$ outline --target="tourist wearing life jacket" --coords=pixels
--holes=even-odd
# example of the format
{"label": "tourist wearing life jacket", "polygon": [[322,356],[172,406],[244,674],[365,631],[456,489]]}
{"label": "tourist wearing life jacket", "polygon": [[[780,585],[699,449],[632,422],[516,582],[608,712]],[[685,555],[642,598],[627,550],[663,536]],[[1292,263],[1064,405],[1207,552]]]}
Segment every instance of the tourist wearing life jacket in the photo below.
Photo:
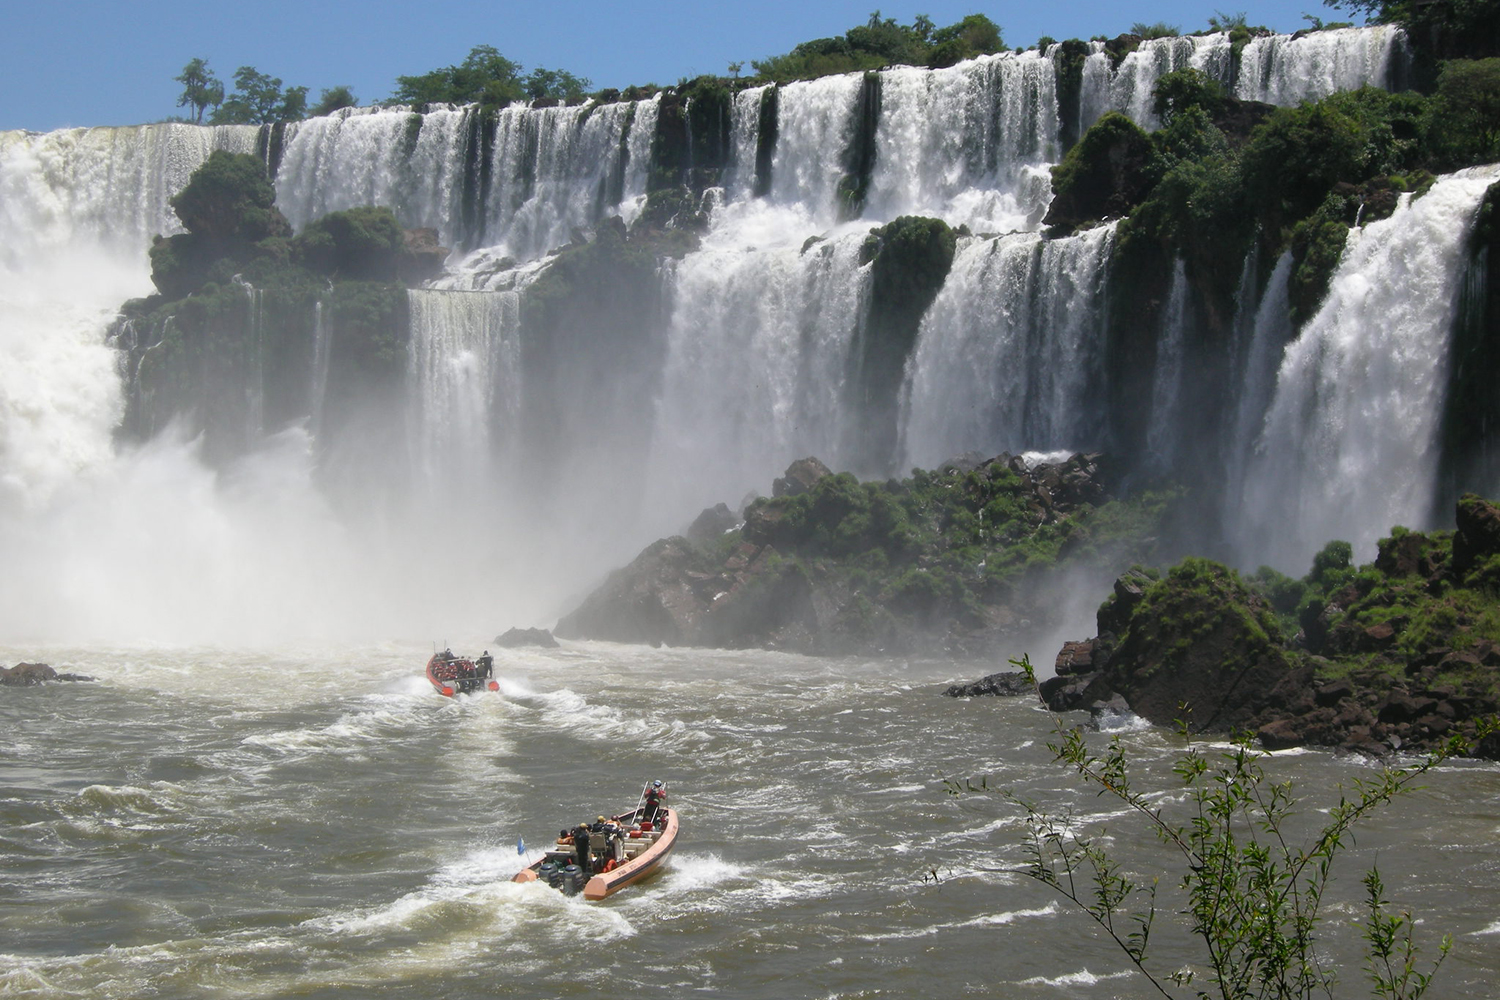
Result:
{"label": "tourist wearing life jacket", "polygon": [[654,780],[646,792],[642,812],[642,821],[650,823],[654,822],[658,812],[664,810],[665,805],[666,791],[664,784],[661,780]]}
{"label": "tourist wearing life jacket", "polygon": [[577,863],[585,876],[592,873],[590,851],[591,829],[585,820],[573,828],[571,834],[577,856]]}

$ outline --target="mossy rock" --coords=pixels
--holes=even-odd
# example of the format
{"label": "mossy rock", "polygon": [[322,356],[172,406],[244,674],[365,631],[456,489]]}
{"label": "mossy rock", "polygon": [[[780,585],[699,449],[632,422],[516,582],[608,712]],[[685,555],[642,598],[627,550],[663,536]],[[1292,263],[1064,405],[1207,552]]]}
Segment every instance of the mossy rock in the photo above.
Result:
{"label": "mossy rock", "polygon": [[1126,216],[1143,201],[1161,174],[1151,137],[1126,116],[1118,112],[1110,112],[1099,119],[1052,171],[1054,197],[1043,223],[1049,227],[1069,229],[1087,222]]}

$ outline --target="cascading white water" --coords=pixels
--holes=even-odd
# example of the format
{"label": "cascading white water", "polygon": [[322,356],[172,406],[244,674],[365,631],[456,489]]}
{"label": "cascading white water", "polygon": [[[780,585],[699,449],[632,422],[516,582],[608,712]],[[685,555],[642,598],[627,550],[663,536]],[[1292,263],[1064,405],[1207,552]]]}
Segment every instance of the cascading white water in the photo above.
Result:
{"label": "cascading white water", "polygon": [[1276,35],[1252,39],[1242,50],[1234,91],[1237,98],[1289,106],[1308,100],[1318,100],[1336,92],[1368,86],[1381,87],[1388,86],[1393,61],[1405,58],[1406,43],[1403,31],[1390,25],[1311,32],[1300,36]]}
{"label": "cascading white water", "polygon": [[[528,260],[568,242],[572,228],[591,226],[619,204],[642,193],[644,174],[629,174],[629,165],[641,169],[641,163],[627,164],[627,126],[633,137],[653,124],[657,101],[533,109],[518,105],[499,111],[493,157],[494,180],[489,199],[489,216],[486,243],[502,253]],[[625,189],[620,195],[610,191],[617,180]],[[629,148],[630,160],[637,160],[637,148]],[[634,179],[639,188],[626,188],[627,179]]]}
{"label": "cascading white water", "polygon": [[1107,110],[1120,110],[1145,129],[1155,129],[1159,123],[1153,109],[1153,91],[1159,79],[1168,73],[1189,68],[1197,69],[1222,83],[1230,83],[1231,49],[1227,33],[1214,33],[1209,35],[1172,37],[1145,40],[1122,60],[1118,68],[1112,70],[1109,56],[1101,43],[1094,43],[1094,50],[1086,59],[1081,99],[1082,125],[1087,127]]}
{"label": "cascading white water", "polygon": [[1180,258],[1174,262],[1172,281],[1156,342],[1156,356],[1153,368],[1151,405],[1146,444],[1149,462],[1160,470],[1171,469],[1181,428],[1180,400],[1190,315],[1188,299],[1189,291],[1185,262]]}
{"label": "cascading white water", "polygon": [[650,154],[658,123],[661,98],[660,94],[636,103],[626,138],[626,162],[624,168],[625,179],[622,202],[616,208],[626,223],[633,223],[644,206],[651,166]]}
{"label": "cascading white water", "polygon": [[734,95],[731,107],[731,137],[730,166],[724,184],[727,197],[734,199],[749,198],[753,193],[756,177],[762,103],[771,87],[767,85],[742,90]]}
{"label": "cascading white water", "polygon": [[1030,51],[987,56],[940,70],[901,68],[881,72],[881,112],[876,137],[877,159],[864,209],[865,216],[887,220],[902,215],[928,215],[988,233],[1036,228],[1052,194],[1047,166],[1059,158],[1056,74],[1050,59]]}
{"label": "cascading white water", "polygon": [[521,388],[519,353],[519,298],[516,292],[480,292],[413,290],[408,293],[412,333],[409,349],[408,378],[412,396],[411,431],[419,484],[429,497],[462,496],[495,489],[497,464],[503,467],[512,442],[496,439],[497,433],[515,426]]}
{"label": "cascading white water", "polygon": [[1407,58],[1407,42],[1399,27],[1377,26],[1312,32],[1300,35],[1270,35],[1251,39],[1242,49],[1236,66],[1228,34],[1222,33],[1145,40],[1115,68],[1102,42],[1094,42],[1084,64],[1080,100],[1080,122],[1085,129],[1109,110],[1122,111],[1148,131],[1160,125],[1152,109],[1154,88],[1164,74],[1193,67],[1219,82],[1240,99],[1288,106],[1365,86],[1386,87],[1392,82],[1394,66]]}
{"label": "cascading white water", "polygon": [[765,488],[767,470],[780,470],[792,456],[815,454],[840,467],[846,422],[856,416],[845,410],[842,397],[849,352],[862,309],[870,268],[858,264],[862,238],[856,235],[817,244],[805,250],[783,248],[746,252],[727,248],[707,249],[684,259],[667,272],[671,308],[663,384],[657,405],[650,480],[664,487],[648,506],[674,516],[721,500],[736,501],[749,490]]}
{"label": "cascading white water", "polygon": [[1231,382],[1238,390],[1227,438],[1224,472],[1227,524],[1237,515],[1244,489],[1246,469],[1275,388],[1277,370],[1284,346],[1291,339],[1290,281],[1295,260],[1288,250],[1280,256],[1257,303],[1254,297],[1253,252],[1240,282],[1235,330],[1236,340]]}
{"label": "cascading white water", "polygon": [[[868,270],[857,263],[867,230],[902,213],[927,212],[986,233],[1036,227],[1060,119],[1051,57],[1036,53],[995,55],[940,71],[885,70],[870,184],[861,219],[841,223],[840,190],[864,77],[856,74],[782,86],[769,194],[753,198],[762,90],[737,94],[732,108],[730,168],[701,250],[667,266],[668,306],[650,428],[630,427],[632,457],[650,445],[645,469],[596,461],[600,447],[569,426],[556,443],[563,493],[599,482],[620,516],[605,526],[596,502],[537,512],[514,500],[533,484],[508,485],[513,406],[526,389],[518,360],[475,353],[481,330],[514,329],[496,317],[547,264],[540,255],[611,213],[634,219],[644,199],[659,102],[504,112],[489,153],[490,187],[480,203],[476,109],[354,111],[286,127],[277,183],[279,205],[299,227],[331,209],[388,204],[407,226],[431,225],[450,246],[488,229],[483,245],[436,283],[449,291],[413,293],[408,455],[391,456],[391,477],[471,479],[451,518],[415,522],[383,492],[362,510],[330,510],[320,490],[324,388],[339,372],[337,333],[313,323],[308,426],[265,441],[263,450],[230,468],[208,472],[189,443],[170,436],[120,455],[110,439],[123,407],[114,353],[103,344],[104,323],[123,299],[150,291],[143,251],[153,233],[177,230],[166,202],[213,147],[255,152],[258,129],[171,126],[0,136],[0,549],[20,571],[0,594],[0,632],[46,629],[227,638],[233,633],[357,630],[375,610],[375,629],[412,628],[495,605],[495,595],[469,586],[411,598],[402,576],[431,551],[511,550],[518,566],[565,566],[574,583],[589,558],[628,556],[644,538],[679,529],[699,506],[761,488],[793,458],[812,453],[839,467],[853,421],[840,390],[867,300]],[[923,325],[902,398],[902,463],[932,465],[961,452],[1093,447],[1108,441],[1102,349],[1108,328],[1103,295],[1112,228],[1058,241],[1026,233],[962,241],[952,275]],[[1138,108],[1162,72],[1194,64],[1222,77],[1222,39],[1148,41],[1116,74],[1100,51],[1084,64],[1084,124],[1105,107]],[[1271,331],[1285,286],[1273,277],[1262,308]],[[525,608],[545,607],[558,588],[527,587]],[[544,529],[542,517],[567,522],[568,552]],[[1289,42],[1264,45],[1269,59],[1313,51]],[[287,578],[315,558],[321,582]],[[172,530],[175,544],[153,550],[147,534]],[[568,349],[590,351],[594,332],[585,330]],[[140,600],[109,599],[139,582]],[[1369,46],[1358,31],[1334,47]]]}
{"label": "cascading white water", "polygon": [[1266,561],[1286,572],[1304,573],[1310,556],[1331,538],[1351,541],[1358,561],[1374,557],[1374,543],[1394,525],[1425,527],[1432,515],[1440,415],[1448,371],[1449,337],[1462,275],[1465,246],[1482,194],[1500,175],[1500,165],[1469,169],[1441,179],[1420,199],[1405,198],[1393,216],[1353,231],[1325,302],[1286,350],[1264,429],[1248,471],[1238,521],[1246,527],[1240,548],[1246,558]]}
{"label": "cascading white water", "polygon": [[990,455],[1005,451],[1081,449],[1098,446],[1103,416],[1099,388],[1103,375],[1107,266],[1115,229],[1113,223],[1067,239],[1045,241],[1033,233],[996,238],[963,240],[944,288],[925,317],[908,368],[902,406],[902,467],[934,465],[967,451]]}
{"label": "cascading white water", "polygon": [[371,204],[390,208],[404,227],[434,227],[445,245],[453,246],[459,236],[470,119],[476,110],[469,106],[417,114],[404,107],[342,110],[331,116],[289,124],[283,137],[284,151],[275,177],[277,205],[296,230],[329,213]]}
{"label": "cascading white water", "polygon": [[779,89],[778,138],[773,158],[770,200],[777,205],[792,209],[804,218],[803,232],[829,227],[837,220],[837,187],[846,169],[840,158],[852,134],[854,108],[863,83],[861,74],[848,74],[789,84]]}
{"label": "cascading white water", "polygon": [[44,505],[58,487],[109,464],[113,456],[112,435],[124,408],[114,352],[105,344],[105,332],[121,302],[152,291],[146,253],[152,235],[182,231],[167,201],[214,149],[253,153],[257,128],[162,125],[106,129],[73,129],[44,134],[0,132],[0,387],[0,509]]}
{"label": "cascading white water", "polygon": [[321,300],[314,305],[314,329],[313,362],[308,395],[309,428],[315,436],[322,432],[324,411],[331,361],[331,338],[326,315],[325,302]]}

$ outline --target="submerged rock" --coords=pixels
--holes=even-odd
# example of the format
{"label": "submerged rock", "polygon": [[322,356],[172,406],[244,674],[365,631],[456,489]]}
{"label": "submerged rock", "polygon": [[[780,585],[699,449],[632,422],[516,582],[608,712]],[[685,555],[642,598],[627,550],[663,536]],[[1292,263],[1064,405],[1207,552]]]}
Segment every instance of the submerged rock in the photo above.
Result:
{"label": "submerged rock", "polygon": [[971,697],[989,695],[1004,697],[1012,697],[1033,694],[1033,686],[1024,673],[1017,671],[993,673],[973,683],[949,686],[944,695],[951,697]]}
{"label": "submerged rock", "polygon": [[67,673],[58,673],[49,665],[41,663],[30,663],[22,662],[11,668],[0,667],[0,685],[11,686],[31,686],[50,681],[87,682],[95,679],[86,675]]}
{"label": "submerged rock", "polygon": [[524,628],[513,627],[494,639],[493,644],[503,648],[514,648],[532,646],[547,648],[557,648],[559,644],[548,629],[540,628]]}

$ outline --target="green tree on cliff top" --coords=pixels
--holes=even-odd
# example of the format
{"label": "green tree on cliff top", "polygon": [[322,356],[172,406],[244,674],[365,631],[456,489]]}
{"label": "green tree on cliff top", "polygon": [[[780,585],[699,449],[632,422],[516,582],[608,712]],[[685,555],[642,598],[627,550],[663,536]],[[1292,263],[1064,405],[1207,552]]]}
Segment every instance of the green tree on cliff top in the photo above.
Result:
{"label": "green tree on cliff top", "polygon": [[194,113],[193,122],[201,124],[207,107],[220,105],[224,98],[224,86],[209,68],[205,59],[195,57],[184,66],[182,73],[174,79],[183,85],[183,90],[177,102],[177,107],[191,107]]}

